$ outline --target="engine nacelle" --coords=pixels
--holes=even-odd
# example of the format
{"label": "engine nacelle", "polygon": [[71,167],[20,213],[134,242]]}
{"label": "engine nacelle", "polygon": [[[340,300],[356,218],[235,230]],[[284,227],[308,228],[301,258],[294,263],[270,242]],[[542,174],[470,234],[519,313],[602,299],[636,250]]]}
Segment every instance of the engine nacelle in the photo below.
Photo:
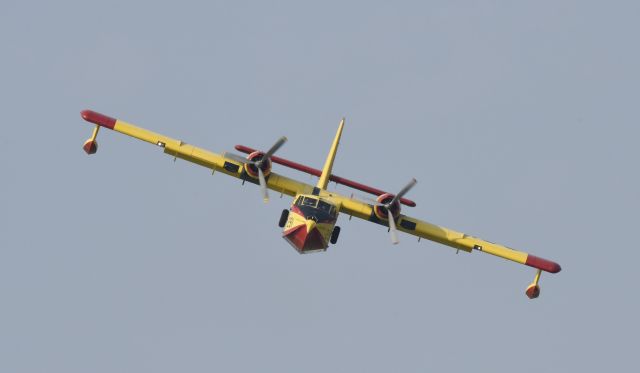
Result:
{"label": "engine nacelle", "polygon": [[[258,170],[256,165],[249,163],[245,163],[244,168],[247,174],[253,178],[258,180]],[[261,167],[260,167],[265,177],[269,176],[271,171],[272,165],[271,159],[267,159],[266,161],[262,162]],[[256,162],[262,160],[265,154],[259,151],[254,152],[249,154],[246,158],[250,161]]]}
{"label": "engine nacelle", "polygon": [[[374,206],[374,212],[377,218],[381,220],[388,220],[388,214],[389,212],[387,208],[383,206]],[[383,204],[387,204],[391,202],[395,196],[389,193],[385,193],[377,198],[377,202]],[[401,211],[401,207],[399,201],[397,201],[392,205],[388,208],[395,218],[399,216]]]}

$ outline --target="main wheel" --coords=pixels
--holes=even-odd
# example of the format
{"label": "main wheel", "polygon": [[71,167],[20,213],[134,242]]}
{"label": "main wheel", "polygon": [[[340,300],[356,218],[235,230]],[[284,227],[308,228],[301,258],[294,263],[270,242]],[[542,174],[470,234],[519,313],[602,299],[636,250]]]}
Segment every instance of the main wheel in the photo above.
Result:
{"label": "main wheel", "polygon": [[285,210],[287,209],[283,210],[279,221],[279,227],[284,228],[288,219],[289,214],[289,210]]}
{"label": "main wheel", "polygon": [[333,231],[331,235],[330,242],[331,244],[335,244],[337,243],[341,228],[339,226],[335,226]]}

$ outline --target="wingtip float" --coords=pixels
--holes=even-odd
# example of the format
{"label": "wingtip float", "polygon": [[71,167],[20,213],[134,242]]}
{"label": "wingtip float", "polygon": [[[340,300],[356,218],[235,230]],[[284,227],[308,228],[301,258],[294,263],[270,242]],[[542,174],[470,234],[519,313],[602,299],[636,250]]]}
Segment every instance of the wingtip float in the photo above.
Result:
{"label": "wingtip float", "polygon": [[558,263],[542,258],[529,254],[528,255],[524,265],[526,265],[537,269],[536,274],[532,283],[528,287],[525,292],[525,293],[529,299],[534,299],[539,297],[541,290],[538,284],[542,273],[542,271],[555,274],[561,271],[561,267]]}
{"label": "wingtip float", "polygon": [[[533,280],[524,293],[532,300],[540,295],[539,281],[542,272],[557,273],[562,269],[558,263],[471,236],[402,214],[400,205],[415,206],[414,202],[403,197],[416,183],[414,178],[396,195],[331,174],[344,124],[342,119],[322,171],[317,169],[278,157],[273,154],[287,141],[285,137],[280,138],[268,151],[264,152],[240,145],[235,149],[249,154],[246,158],[232,153],[217,154],[166,136],[136,126],[91,110],[85,110],[80,113],[83,119],[95,125],[92,136],[84,143],[83,148],[87,154],[95,154],[98,148],[96,139],[101,126],[160,147],[166,154],[189,161],[219,172],[259,186],[264,200],[268,201],[268,189],[294,197],[290,209],[282,211],[278,225],[283,229],[283,238],[302,254],[326,251],[329,245],[337,243],[341,228],[335,224],[340,213],[372,222],[387,227],[393,244],[398,242],[398,231],[446,245],[464,252],[480,251],[537,269]],[[320,178],[317,185],[311,185],[271,172],[273,162]],[[331,181],[377,196],[375,201],[368,202],[327,190],[327,185]]]}
{"label": "wingtip float", "polygon": [[95,154],[98,149],[98,144],[96,140],[100,127],[104,127],[113,130],[115,126],[116,119],[107,116],[90,110],[83,110],[81,113],[81,117],[85,120],[96,125],[93,131],[92,135],[83,145],[83,150],[89,155]]}

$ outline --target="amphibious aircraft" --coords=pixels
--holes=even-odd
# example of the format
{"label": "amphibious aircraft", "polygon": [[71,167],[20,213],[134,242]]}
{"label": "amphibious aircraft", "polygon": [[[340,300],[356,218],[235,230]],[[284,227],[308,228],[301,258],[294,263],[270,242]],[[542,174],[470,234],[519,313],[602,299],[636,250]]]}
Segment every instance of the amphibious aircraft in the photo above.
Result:
{"label": "amphibious aircraft", "polygon": [[[449,246],[457,250],[470,253],[474,251],[483,252],[537,269],[533,280],[524,293],[532,300],[540,295],[539,281],[542,272],[559,273],[561,266],[555,262],[426,222],[401,213],[401,205],[413,207],[416,203],[404,197],[417,182],[413,179],[395,195],[333,174],[332,170],[345,122],[341,121],[322,170],[303,165],[274,155],[288,139],[281,137],[268,151],[261,151],[238,144],[236,150],[248,154],[247,158],[231,153],[217,154],[172,138],[159,134],[90,110],[85,110],[80,113],[83,119],[95,125],[92,136],[84,143],[83,148],[87,154],[95,154],[98,148],[97,136],[101,126],[161,147],[166,154],[189,161],[218,172],[258,185],[265,203],[269,200],[269,189],[294,198],[290,209],[282,211],[278,224],[283,230],[283,238],[302,254],[326,251],[330,243],[336,244],[340,234],[340,227],[336,225],[339,213],[388,227],[392,244],[399,243],[398,231]],[[312,185],[272,172],[273,162],[318,177],[317,185]],[[373,200],[340,194],[327,188],[331,181],[376,196]]]}

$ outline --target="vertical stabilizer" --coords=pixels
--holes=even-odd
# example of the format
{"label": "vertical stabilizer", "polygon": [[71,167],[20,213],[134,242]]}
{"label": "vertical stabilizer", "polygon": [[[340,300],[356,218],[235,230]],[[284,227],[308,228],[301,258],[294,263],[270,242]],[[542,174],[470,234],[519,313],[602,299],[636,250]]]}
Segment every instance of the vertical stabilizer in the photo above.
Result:
{"label": "vertical stabilizer", "polygon": [[333,165],[338,148],[341,136],[345,121],[345,117],[341,121],[326,161],[322,171],[322,173],[318,182],[317,187],[326,191],[332,171]]}

